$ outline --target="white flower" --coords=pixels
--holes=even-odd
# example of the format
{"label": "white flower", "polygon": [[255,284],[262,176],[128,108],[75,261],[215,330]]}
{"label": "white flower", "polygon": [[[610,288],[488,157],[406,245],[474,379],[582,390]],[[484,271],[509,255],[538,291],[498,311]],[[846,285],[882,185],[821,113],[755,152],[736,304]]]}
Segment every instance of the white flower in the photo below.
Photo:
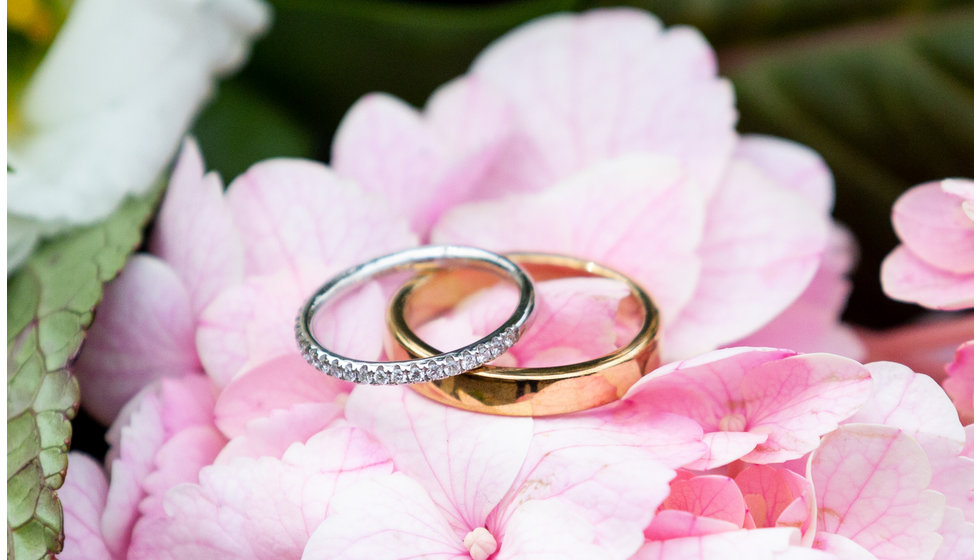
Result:
{"label": "white flower", "polygon": [[234,71],[245,59],[252,40],[268,26],[271,11],[262,0],[77,0],[27,89],[20,108],[24,134],[10,138],[8,153],[8,273],[24,260],[41,235],[50,235],[67,227],[94,222],[107,217],[127,195],[146,193],[174,153],[182,137],[213,88],[216,77]]}

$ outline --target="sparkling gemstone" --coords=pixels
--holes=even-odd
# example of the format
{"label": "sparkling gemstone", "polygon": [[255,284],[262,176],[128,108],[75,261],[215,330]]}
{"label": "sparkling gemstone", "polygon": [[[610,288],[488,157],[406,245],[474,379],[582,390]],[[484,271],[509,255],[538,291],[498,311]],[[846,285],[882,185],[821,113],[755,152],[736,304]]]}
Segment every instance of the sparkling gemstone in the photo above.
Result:
{"label": "sparkling gemstone", "polygon": [[463,370],[469,370],[475,368],[478,364],[477,360],[475,356],[472,351],[466,351],[461,355],[460,360],[460,365]]}
{"label": "sparkling gemstone", "polygon": [[396,365],[392,368],[391,375],[391,382],[396,383],[402,384],[408,382],[408,377],[407,372],[403,371],[401,367]]}
{"label": "sparkling gemstone", "polygon": [[369,369],[367,365],[363,365],[357,370],[357,374],[356,381],[359,383],[371,383],[373,376]]}
{"label": "sparkling gemstone", "polygon": [[389,375],[384,366],[379,366],[376,370],[373,375],[373,383],[378,384],[384,384],[388,383]]}
{"label": "sparkling gemstone", "polygon": [[492,357],[487,346],[488,345],[481,345],[475,350],[477,362],[481,364],[485,363],[491,359]]}
{"label": "sparkling gemstone", "polygon": [[418,365],[411,365],[408,370],[408,382],[413,383],[418,383],[423,381],[423,375],[421,367]]}
{"label": "sparkling gemstone", "polygon": [[356,375],[352,364],[348,362],[342,364],[340,369],[341,373],[340,378],[349,381],[356,381]]}
{"label": "sparkling gemstone", "polygon": [[461,373],[461,367],[459,363],[454,359],[450,358],[445,361],[443,373],[443,377],[450,377]]}

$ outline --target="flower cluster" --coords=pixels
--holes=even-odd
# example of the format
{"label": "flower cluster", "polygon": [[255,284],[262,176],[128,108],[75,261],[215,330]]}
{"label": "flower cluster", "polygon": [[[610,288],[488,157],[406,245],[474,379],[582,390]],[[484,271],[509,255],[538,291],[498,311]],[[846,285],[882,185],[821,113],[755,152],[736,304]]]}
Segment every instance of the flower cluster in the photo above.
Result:
{"label": "flower cluster", "polygon": [[[780,139],[738,136],[731,87],[716,76],[713,52],[693,29],[668,29],[642,11],[620,10],[548,17],[516,30],[489,47],[466,74],[437,90],[421,113],[390,96],[371,94],[352,107],[336,135],[330,167],[305,160],[259,162],[224,190],[191,141],[185,143],[146,253],[135,257],[108,289],[76,368],[86,409],[111,426],[107,474],[93,459],[73,452],[61,496],[66,516],[65,558],[721,558],[956,558],[972,548],[972,434],[939,384],[896,363],[859,364],[860,344],[836,319],[846,295],[851,241],[829,218],[833,195],[829,172],[813,151]],[[547,418],[507,418],[463,412],[427,400],[406,388],[358,386],[324,376],[302,361],[292,338],[292,322],[301,301],[332,273],[380,254],[430,241],[469,244],[500,251],[549,251],[590,258],[628,274],[650,292],[661,311],[665,365],[648,374],[620,400],[595,410]],[[502,360],[524,365],[575,361],[608,353],[627,336],[615,313],[625,289],[606,279],[540,281],[538,322]],[[314,326],[331,350],[366,359],[381,359],[387,284],[369,284]],[[426,338],[450,344],[487,328],[503,295],[490,288],[426,327]]]}

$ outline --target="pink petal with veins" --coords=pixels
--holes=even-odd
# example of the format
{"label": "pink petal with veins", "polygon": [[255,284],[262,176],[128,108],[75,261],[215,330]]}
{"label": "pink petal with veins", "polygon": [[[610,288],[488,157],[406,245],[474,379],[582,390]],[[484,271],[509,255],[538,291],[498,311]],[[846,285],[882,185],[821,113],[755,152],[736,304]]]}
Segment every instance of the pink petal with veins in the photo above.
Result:
{"label": "pink petal with veins", "polygon": [[197,482],[199,471],[213,462],[228,440],[213,426],[195,426],[180,431],[162,445],[155,455],[154,462],[154,470],[147,475],[142,484],[144,490],[147,495],[139,504],[140,515],[145,517],[150,516],[164,516],[163,497],[167,490],[183,482]]}
{"label": "pink petal with veins", "polygon": [[178,277],[166,263],[149,255],[135,255],[117,278],[108,284],[81,353],[72,370],[79,380],[83,403],[87,411],[100,421],[107,424],[115,418],[124,404],[144,387],[163,377],[172,377],[202,371],[194,345],[194,319],[188,293]]}
{"label": "pink petal with veins", "polygon": [[672,159],[654,156],[632,156],[604,162],[566,179],[539,193],[513,195],[496,200],[462,205],[446,213],[433,229],[432,240],[439,243],[464,243],[499,251],[545,251],[591,259],[629,275],[647,290],[656,301],[664,324],[668,324],[690,298],[700,265],[695,252],[701,239],[703,203],[698,199],[690,180]]}
{"label": "pink petal with veins", "polygon": [[740,136],[736,150],[736,157],[752,162],[769,177],[784,187],[803,196],[823,213],[828,213],[832,210],[834,202],[834,189],[833,178],[829,169],[819,154],[807,146],[781,138],[754,134]]}
{"label": "pink petal with veins", "polygon": [[284,159],[273,159],[256,164],[231,184],[226,197],[245,247],[246,274],[251,275],[276,273],[288,268],[299,276],[302,268],[315,267],[334,273],[372,257],[416,245],[418,239],[410,231],[406,220],[380,198],[365,192],[355,184],[340,178],[326,166],[312,161]]}
{"label": "pink petal with veins", "polygon": [[667,509],[657,512],[651,522],[643,532],[647,541],[662,541],[680,538],[701,536],[716,533],[740,530],[740,526],[725,520],[695,515],[687,511]]}
{"label": "pink petal with veins", "polygon": [[[916,186],[903,193],[894,204],[892,211],[892,220],[896,233],[906,247],[917,257],[930,266],[951,273],[972,275],[974,268],[974,221],[964,210],[965,196],[943,189],[944,182],[937,181]],[[972,194],[972,182],[960,181],[964,185],[968,184]]]}
{"label": "pink petal with veins", "polygon": [[487,192],[511,192],[543,189],[598,162],[631,153],[662,153],[678,157],[694,173],[697,190],[706,193],[713,191],[735,142],[733,97],[730,85],[717,77],[715,57],[703,37],[691,28],[677,27],[664,31],[659,21],[647,12],[621,8],[579,15],[564,14],[548,16],[514,30],[492,44],[476,59],[470,72],[496,89],[515,111],[517,137],[510,141],[483,188]]}
{"label": "pink petal with veins", "polygon": [[897,427],[917,441],[932,461],[955,457],[962,450],[965,440],[965,432],[958,419],[956,410],[945,393],[933,379],[925,375],[915,373],[904,365],[890,362],[877,362],[866,365],[873,378],[873,391],[870,399],[850,418],[849,422],[874,423]]}
{"label": "pink petal with veins", "polygon": [[917,257],[906,247],[900,245],[887,256],[882,263],[881,276],[882,287],[887,296],[898,301],[916,303],[927,308],[943,310],[957,310],[973,307],[974,281],[972,272],[961,274],[950,272],[931,266]]}
{"label": "pink petal with veins", "polygon": [[877,560],[876,557],[860,545],[846,537],[836,534],[822,531],[816,533],[816,537],[812,547],[816,549],[825,551],[832,554],[841,560]]}
{"label": "pink petal with veins", "polygon": [[102,516],[105,506],[108,485],[105,474],[99,464],[89,456],[72,451],[69,455],[69,466],[64,483],[58,492],[64,516],[64,547],[58,558],[69,560],[109,560],[113,557],[108,550],[102,536],[99,520]]}
{"label": "pink petal with veins", "polygon": [[744,496],[749,512],[756,527],[797,527],[800,531],[803,544],[808,545],[812,542],[816,527],[816,502],[812,483],[804,477],[786,468],[763,465],[749,465],[735,476],[735,481]]}
{"label": "pink petal with veins", "polygon": [[643,532],[658,505],[667,497],[674,472],[668,465],[679,465],[698,457],[703,449],[700,442],[701,430],[694,422],[682,417],[634,409],[618,411],[588,413],[534,420],[534,434],[525,460],[510,489],[488,521],[487,527],[496,534],[518,522],[513,520],[522,505],[532,500],[560,501],[565,508],[588,521],[594,532],[593,542],[604,551],[602,557],[623,557],[635,551],[643,542]]}
{"label": "pink petal with veins", "polygon": [[816,273],[810,283],[801,295],[779,315],[760,329],[733,344],[733,346],[765,346],[791,349],[798,352],[829,352],[861,361],[867,353],[862,342],[852,328],[839,321],[851,289],[849,276],[857,255],[857,245],[850,233],[841,224],[834,224],[827,247],[823,253]]}
{"label": "pink petal with veins", "polygon": [[487,517],[508,490],[521,468],[531,440],[533,421],[529,418],[499,417],[468,412],[437,404],[404,387],[357,387],[351,392],[346,408],[346,415],[351,424],[365,430],[377,439],[390,453],[397,469],[417,480],[428,493],[454,529],[465,532],[484,524]]}
{"label": "pink petal with veins", "polygon": [[471,556],[463,545],[463,536],[447,522],[443,511],[434,503],[425,489],[416,481],[400,472],[385,476],[371,477],[337,493],[329,505],[329,514],[312,534],[302,553],[303,560],[333,560],[377,558],[431,558],[435,560],[469,560]]}
{"label": "pink petal with veins", "polygon": [[299,557],[310,536],[326,515],[328,505],[336,491],[365,478],[390,472],[391,464],[386,455],[367,435],[356,429],[341,427],[322,432],[304,444],[294,444],[282,458],[239,459],[227,465],[208,466],[200,472],[200,484],[184,484],[171,489],[164,498],[165,518],[144,518],[135,528],[130,558],[212,558],[224,556],[239,558],[268,558]]}
{"label": "pink petal with veins", "polygon": [[150,241],[150,250],[170,265],[179,276],[187,289],[195,316],[222,290],[241,281],[244,271],[244,248],[228,207],[225,203],[220,177],[214,172],[205,175],[203,160],[196,142],[188,138],[184,142],[165,197],[156,220],[156,225]]}
{"label": "pink petal with veins", "polygon": [[974,344],[972,340],[961,345],[956,351],[953,362],[946,365],[945,369],[948,376],[941,384],[956,407],[962,424],[972,424],[974,416],[974,377],[975,373],[974,362]]}
{"label": "pink petal with veins", "polygon": [[504,560],[533,558],[554,559],[589,560],[608,557],[609,551],[598,544],[601,540],[601,528],[597,528],[575,508],[568,508],[559,500],[531,500],[522,504],[516,509],[503,533],[499,552],[495,559]]}
{"label": "pink petal with veins", "polygon": [[740,529],[745,522],[747,509],[745,500],[735,481],[728,477],[716,475],[702,475],[674,481],[670,486],[670,494],[660,507],[663,510],[676,510],[685,511],[697,516],[708,517],[728,522]]}
{"label": "pink petal with veins", "polygon": [[[297,272],[283,271],[277,274],[254,277],[224,292],[204,311],[197,332],[197,347],[206,371],[219,385],[226,385],[237,375],[275,358],[300,353],[293,330],[299,308],[318,286],[330,278],[323,267],[306,267]],[[336,352],[357,359],[376,360],[381,356],[383,340],[385,299],[377,283],[371,282],[343,297],[314,317],[313,330],[322,344]]]}
{"label": "pink petal with veins", "polygon": [[280,458],[290,445],[297,442],[302,443],[332,424],[343,415],[343,405],[335,402],[310,402],[294,404],[287,409],[277,409],[269,411],[267,417],[256,417],[248,422],[242,434],[232,439],[214,460],[214,464],[226,464],[238,457],[267,457]]}
{"label": "pink petal with veins", "polygon": [[922,558],[931,558],[943,540],[937,532],[944,513],[944,500],[940,493],[927,489],[931,476],[928,458],[916,441],[893,427],[869,424],[848,424],[824,437],[818,449],[812,454],[808,474],[814,485],[818,502],[817,530],[839,534],[854,541],[882,560]]}
{"label": "pink petal with veins", "polygon": [[942,524],[938,531],[944,541],[932,560],[958,560],[973,557],[975,553],[974,540],[975,540],[974,523],[965,521],[963,512],[959,509],[946,507]]}
{"label": "pink petal with veins", "polygon": [[698,250],[702,265],[695,292],[675,324],[664,333],[665,359],[675,359],[701,353],[746,336],[777,316],[801,295],[814,277],[828,243],[831,221],[810,200],[779,183],[754,163],[736,154],[728,167],[719,189],[708,204],[704,237]]}
{"label": "pink petal with veins", "polygon": [[764,529],[744,530],[721,532],[683,538],[647,542],[632,558],[636,560],[670,560],[682,558],[696,560],[712,560],[720,558],[737,558],[741,560],[767,560],[775,558],[784,558],[776,553],[790,553],[792,546],[798,542],[798,532],[791,528],[770,528]]}
{"label": "pink petal with veins", "polygon": [[273,411],[290,409],[295,405],[305,403],[322,403],[342,407],[344,398],[354,385],[323,374],[304,361],[297,353],[293,355],[276,358],[246,372],[237,378],[222,391],[215,406],[215,424],[230,438],[242,435],[247,431],[248,424],[256,419],[269,417]]}

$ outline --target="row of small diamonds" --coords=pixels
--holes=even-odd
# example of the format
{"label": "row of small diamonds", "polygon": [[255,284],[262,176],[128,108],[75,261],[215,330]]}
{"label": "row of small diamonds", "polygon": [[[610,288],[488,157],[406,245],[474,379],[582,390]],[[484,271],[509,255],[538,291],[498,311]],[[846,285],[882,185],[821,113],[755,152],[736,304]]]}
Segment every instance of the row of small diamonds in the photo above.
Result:
{"label": "row of small diamonds", "polygon": [[387,363],[366,364],[332,356],[315,347],[305,339],[300,342],[300,348],[305,360],[323,373],[348,381],[364,384],[394,384],[419,383],[449,377],[480,366],[497,358],[509,349],[517,340],[517,328],[511,327],[489,341],[473,348],[446,356],[421,360],[404,367]]}

